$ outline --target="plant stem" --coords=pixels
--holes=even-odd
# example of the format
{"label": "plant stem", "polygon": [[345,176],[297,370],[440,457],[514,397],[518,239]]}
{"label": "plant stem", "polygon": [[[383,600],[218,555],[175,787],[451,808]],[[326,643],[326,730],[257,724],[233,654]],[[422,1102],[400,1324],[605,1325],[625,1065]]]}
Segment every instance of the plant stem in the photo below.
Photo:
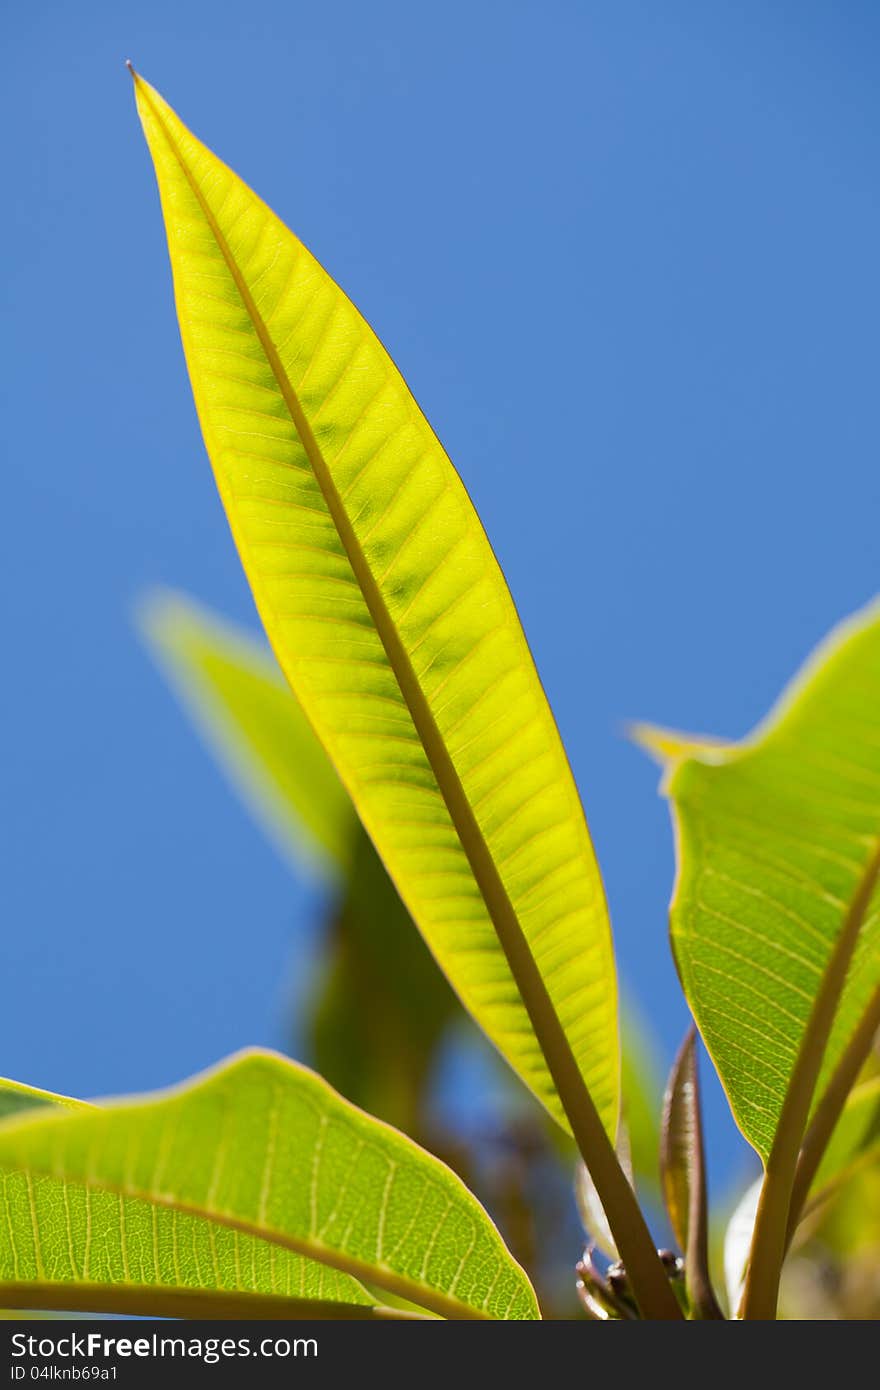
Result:
{"label": "plant stem", "polygon": [[197,180],[168,133],[161,114],[141,80],[133,73],[135,82],[164,133],[223,256],[279,388],[349,560],[478,885],[581,1154],[591,1174],[643,1316],[652,1319],[681,1319],[680,1309],[631,1186],[621,1168],[578,1065],[495,861],[378,581],[366,557],[334,477],[245,278]]}
{"label": "plant stem", "polygon": [[767,1161],[751,1247],[741,1317],[750,1320],[770,1320],[775,1319],[782,1266],[785,1257],[796,1167],[818,1075],[852,956],[880,871],[880,845],[878,841],[858,883],[841,930],[826,967],[795,1062],[771,1151]]}
{"label": "plant stem", "polygon": [[805,1134],[796,1168],[791,1200],[786,1245],[790,1245],[821,1161],[848,1097],[869,1054],[880,1025],[880,987],[872,996],[853,1035],[818,1104]]}

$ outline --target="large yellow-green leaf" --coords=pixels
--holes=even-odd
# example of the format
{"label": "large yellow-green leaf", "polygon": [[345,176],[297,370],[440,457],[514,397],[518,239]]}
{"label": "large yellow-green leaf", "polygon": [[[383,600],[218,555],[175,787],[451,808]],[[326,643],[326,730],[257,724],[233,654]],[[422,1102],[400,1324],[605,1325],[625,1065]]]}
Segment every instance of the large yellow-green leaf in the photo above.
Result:
{"label": "large yellow-green leaf", "polygon": [[[360,1279],[449,1317],[529,1319],[538,1315],[532,1288],[478,1202],[446,1166],[397,1132],[344,1101],[319,1076],[272,1053],[246,1052],[174,1091],[67,1112],[54,1107],[35,1110],[0,1124],[0,1170],[5,1171],[17,1251],[6,1256],[16,1282],[29,1276],[70,1279],[94,1269],[106,1283],[202,1286],[206,1273],[224,1290],[269,1281],[273,1293],[285,1294],[284,1279],[320,1277],[328,1282],[305,1296],[357,1303],[363,1296]],[[223,1230],[222,1249],[214,1265],[210,1251]],[[70,1212],[59,1223],[58,1191]],[[42,1241],[53,1241],[51,1267]]]}
{"label": "large yellow-green leaf", "polygon": [[[875,605],[840,627],[818,651],[766,721],[743,743],[686,754],[683,739],[672,756],[665,788],[672,802],[678,842],[678,880],[671,910],[672,941],[684,987],[743,1132],[765,1160],[771,1148],[789,1080],[824,971],[880,835],[880,609]],[[835,1019],[816,1090],[818,1098],[880,981],[880,912],[875,894],[863,925]]]}
{"label": "large yellow-green leaf", "polygon": [[[364,320],[309,252],[232,172],[192,136],[154,90],[137,78],[138,106],[156,169],[165,217],[180,325],[202,428],[232,530],[264,624],[280,663],[351,796],[408,908],[461,998],[512,1065],[563,1124],[564,1115],[507,961],[511,951],[538,994],[544,991],[609,1134],[616,1128],[619,1072],[614,967],[606,905],[578,794],[506,584],[464,487],[391,360]],[[545,485],[553,465],[543,459],[523,488]]]}
{"label": "large yellow-green leaf", "polygon": [[84,1103],[0,1078],[0,1131],[5,1144],[0,1162],[0,1303],[7,1307],[139,1313],[157,1316],[271,1318],[372,1316],[376,1300],[351,1276],[253,1235],[188,1211],[163,1192],[161,1201],[131,1195],[98,1182],[91,1173],[61,1176],[62,1162],[37,1155],[32,1166],[24,1167],[9,1157],[12,1117],[38,1118],[30,1142],[40,1144],[40,1118],[48,1106],[78,1113],[87,1121],[98,1112]]}

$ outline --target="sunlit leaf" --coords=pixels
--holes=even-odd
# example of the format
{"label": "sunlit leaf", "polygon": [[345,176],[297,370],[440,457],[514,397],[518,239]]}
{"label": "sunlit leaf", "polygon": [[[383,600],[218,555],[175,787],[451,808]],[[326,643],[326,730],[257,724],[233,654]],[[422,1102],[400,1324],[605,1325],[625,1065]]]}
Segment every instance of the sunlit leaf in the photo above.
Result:
{"label": "sunlit leaf", "polygon": [[423,943],[370,841],[362,832],[358,835],[341,902],[335,915],[316,987],[306,1002],[304,1020],[316,1068],[351,1100],[416,1137],[422,1128],[430,1071],[451,1019],[464,1019],[454,995]]}
{"label": "sunlit leaf", "polygon": [[577,792],[510,595],[465,489],[390,358],[354,307],[304,247],[241,181],[189,133],[156,92],[137,79],[137,102],[157,172],[169,241],[179,319],[202,428],[231,527],[264,624],[283,670],[343,780],[408,909],[464,1002],[511,1064],[563,1124],[564,1114],[508,963],[511,953],[533,993],[544,993],[609,1134],[616,1129],[619,1079],[614,964],[603,892]]}
{"label": "sunlit leaf", "polygon": [[[823,645],[768,719],[747,740],[731,749],[684,758],[673,764],[666,788],[673,804],[679,851],[679,876],[671,913],[673,945],[684,987],[743,1132],[765,1160],[770,1151],[793,1069],[826,967],[876,847],[880,826],[880,611],[875,605],[844,625]],[[875,894],[860,933],[815,1093],[819,1096],[880,981],[880,914]]]}
{"label": "sunlit leaf", "polygon": [[[109,1185],[81,1172],[64,1176],[68,1165],[48,1147],[65,1132],[42,1120],[46,1106],[73,1113],[86,1124],[102,1124],[101,1113],[87,1104],[4,1080],[0,1082],[0,1110],[7,1122],[0,1129],[0,1300],[6,1307],[59,1309],[182,1317],[225,1318],[365,1317],[371,1314],[376,1301],[354,1278],[278,1245],[187,1210],[166,1192],[153,1199],[125,1194],[125,1184]],[[30,1149],[34,1161],[24,1166],[13,1157],[17,1135]]]}
{"label": "sunlit leaf", "polygon": [[814,1219],[804,1223],[797,1233],[796,1244],[800,1243],[805,1232],[810,1236],[815,1235],[820,1259],[830,1253],[846,1264],[855,1255],[868,1256],[874,1273],[880,1263],[880,1155],[872,1153],[872,1161],[868,1166],[856,1168],[832,1194],[832,1200],[822,1202],[815,1211]]}
{"label": "sunlit leaf", "polygon": [[[445,1316],[515,1318],[538,1316],[532,1289],[482,1208],[448,1168],[397,1132],[344,1101],[317,1075],[271,1053],[245,1053],[176,1090],[62,1114],[57,1108],[34,1111],[0,1125],[0,1169],[10,1172],[16,1236],[23,1241],[33,1219],[28,1270],[49,1272],[42,1239],[54,1239],[52,1272],[70,1280],[79,1260],[112,1282],[191,1283],[212,1269],[208,1229],[225,1228],[226,1288],[253,1279],[258,1254],[264,1280],[287,1268],[288,1255],[307,1257],[309,1275],[317,1262],[330,1286],[317,1295],[350,1301],[350,1282],[365,1279]],[[72,1204],[71,1231],[82,1235],[82,1246],[69,1251],[40,1202],[41,1183],[48,1182],[52,1203],[62,1179]],[[120,1199],[138,1202],[133,1228],[120,1219]],[[193,1219],[202,1221],[207,1238],[198,1264]],[[121,1238],[127,1231],[138,1240],[128,1247],[128,1269]],[[188,1278],[175,1274],[182,1259]]]}
{"label": "sunlit leaf", "polygon": [[634,1182],[641,1195],[656,1199],[660,1190],[658,1163],[660,1140],[660,1120],[663,1085],[657,1065],[658,1047],[644,1021],[624,999],[621,1021],[622,1047],[622,1121],[626,1128],[628,1156]]}

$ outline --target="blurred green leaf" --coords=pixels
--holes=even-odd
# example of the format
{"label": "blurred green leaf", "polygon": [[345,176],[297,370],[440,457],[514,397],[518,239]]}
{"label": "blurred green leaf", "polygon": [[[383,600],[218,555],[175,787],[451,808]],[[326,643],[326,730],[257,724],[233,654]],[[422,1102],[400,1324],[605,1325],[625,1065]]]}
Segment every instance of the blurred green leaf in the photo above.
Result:
{"label": "blurred green leaf", "polygon": [[412,1134],[420,1134],[424,1085],[448,1021],[460,1013],[454,995],[408,915],[332,767],[267,646],[182,595],[161,594],[144,605],[144,630],[171,682],[233,781],[274,836],[295,852],[305,843],[324,852],[337,895],[319,980],[308,998],[306,1026],[316,1068],[352,1101]]}
{"label": "blurred green leaf", "polygon": [[832,1136],[816,1176],[804,1215],[809,1216],[836,1193],[845,1182],[866,1167],[875,1165],[880,1169],[880,1077],[875,1076],[858,1085],[851,1093]]}
{"label": "blurred green leaf", "polygon": [[354,1102],[415,1135],[423,1132],[423,1109],[430,1070],[449,1021],[461,1015],[456,999],[417,931],[366,834],[358,835],[343,898],[332,922],[323,975],[307,1009],[307,1024],[317,1069]]}
{"label": "blurred green leaf", "polygon": [[301,708],[290,691],[269,648],[185,596],[165,591],[151,595],[141,607],[141,628],[166,675],[229,776],[277,844],[299,862],[317,855],[334,873],[345,872],[359,828],[351,802]]}
{"label": "blurred green leaf", "polygon": [[663,1084],[656,1062],[659,1052],[658,1044],[650,1033],[644,1020],[624,996],[621,1013],[622,1053],[622,1117],[626,1132],[626,1147],[632,1175],[638,1191],[652,1200],[659,1198],[660,1188],[658,1161]]}
{"label": "blurred green leaf", "polygon": [[722,1317],[712,1289],[708,1253],[708,1210],[695,1030],[691,1028],[674,1062],[664,1095],[660,1167],[666,1206],[672,1227],[685,1259],[685,1280],[690,1305],[701,1319],[717,1319]]}
{"label": "blurred green leaf", "polygon": [[[273,1280],[273,1258],[285,1265],[288,1251],[330,1269],[330,1285],[339,1301],[364,1304],[360,1278],[447,1317],[530,1318],[539,1316],[532,1288],[480,1205],[448,1168],[402,1135],[344,1101],[317,1075],[273,1054],[250,1051],[170,1092],[64,1112],[57,1106],[29,1112],[0,1124],[0,1168],[6,1171],[13,1287],[30,1277],[45,1282],[49,1256],[42,1239],[54,1239],[50,1265],[70,1281],[100,1267],[106,1280],[191,1286],[198,1278],[192,1218],[227,1230],[236,1278],[250,1288],[256,1266],[255,1238],[269,1247],[263,1273]],[[50,1182],[52,1202],[60,1180],[71,1204],[69,1221],[52,1228],[53,1208],[41,1208],[37,1180]],[[119,1214],[122,1198],[140,1203],[133,1234]],[[9,1285],[0,1284],[0,1300],[10,1305]],[[314,1266],[296,1261],[297,1272],[305,1277]],[[83,1244],[70,1246],[78,1232]]]}

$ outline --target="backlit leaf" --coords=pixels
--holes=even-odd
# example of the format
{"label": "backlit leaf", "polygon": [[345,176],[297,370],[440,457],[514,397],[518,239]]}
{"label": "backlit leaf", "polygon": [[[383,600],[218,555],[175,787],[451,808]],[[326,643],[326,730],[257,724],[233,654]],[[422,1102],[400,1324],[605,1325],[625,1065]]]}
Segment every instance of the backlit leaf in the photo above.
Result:
{"label": "backlit leaf", "polygon": [[660,1143],[660,1120],[663,1086],[657,1066],[658,1044],[633,1006],[624,1000],[621,1021],[622,1045],[622,1122],[626,1128],[628,1156],[635,1185],[639,1193],[652,1199],[659,1196],[658,1156]]}
{"label": "backlit leaf", "polygon": [[[7,1307],[56,1309],[179,1317],[224,1318],[362,1317],[371,1315],[376,1300],[354,1279],[337,1270],[249,1234],[202,1217],[167,1200],[155,1201],[129,1195],[90,1179],[60,1176],[54,1160],[38,1154],[26,1169],[10,1158],[9,1137],[17,1133],[12,1116],[37,1119],[34,1129],[21,1131],[39,1149],[44,1107],[53,1107],[88,1118],[99,1114],[90,1105],[0,1079],[0,1113],[8,1123],[0,1126],[0,1301]],[[63,1131],[52,1131],[50,1115],[47,1143]]]}
{"label": "backlit leaf", "polygon": [[[817,653],[769,718],[742,744],[682,758],[672,765],[666,785],[677,828],[679,875],[671,912],[673,944],[684,988],[742,1131],[765,1160],[772,1145],[787,1088],[823,974],[880,834],[880,611],[875,605],[839,628]],[[863,925],[832,1030],[815,1094],[818,1098],[880,981],[880,914],[876,893]]]}
{"label": "backlit leaf", "polygon": [[316,986],[305,1006],[305,1023],[316,1069],[349,1099],[417,1138],[422,1130],[429,1093],[429,1075],[448,1024],[454,1019],[464,1020],[456,998],[413,925],[370,840],[359,831],[344,888],[344,897],[334,917]]}
{"label": "backlit leaf", "polygon": [[[158,177],[168,236],[179,319],[201,424],[226,512],[263,622],[285,675],[341,776],[407,907],[463,1001],[499,1049],[561,1123],[566,1119],[504,953],[518,951],[518,975],[545,991],[609,1135],[616,1129],[619,1080],[614,964],[603,891],[577,792],[511,597],[465,489],[390,358],[360,315],[308,251],[234,174],[190,134],[156,92],[137,78],[136,98]],[[535,483],[547,478],[545,460],[536,466]]]}
{"label": "backlit leaf", "polygon": [[[245,1053],[174,1091],[64,1113],[52,1106],[0,1124],[0,1159],[19,1241],[26,1238],[26,1215],[34,1220],[29,1245],[16,1245],[13,1277],[76,1278],[72,1270],[98,1270],[104,1281],[143,1284],[195,1283],[210,1270],[222,1288],[285,1277],[291,1257],[295,1276],[311,1278],[324,1265],[321,1297],[353,1301],[361,1279],[448,1317],[527,1318],[538,1316],[533,1291],[481,1207],[451,1170],[400,1134],[347,1103],[315,1074],[271,1053]],[[71,1205],[70,1222],[53,1226],[59,1180]],[[223,1263],[212,1265],[210,1234],[224,1229]],[[41,1243],[53,1239],[51,1269]],[[120,1216],[120,1201],[134,1201],[129,1228],[129,1208]],[[47,1208],[40,1207],[44,1183],[50,1187]],[[137,1243],[121,1244],[125,1232]]]}

